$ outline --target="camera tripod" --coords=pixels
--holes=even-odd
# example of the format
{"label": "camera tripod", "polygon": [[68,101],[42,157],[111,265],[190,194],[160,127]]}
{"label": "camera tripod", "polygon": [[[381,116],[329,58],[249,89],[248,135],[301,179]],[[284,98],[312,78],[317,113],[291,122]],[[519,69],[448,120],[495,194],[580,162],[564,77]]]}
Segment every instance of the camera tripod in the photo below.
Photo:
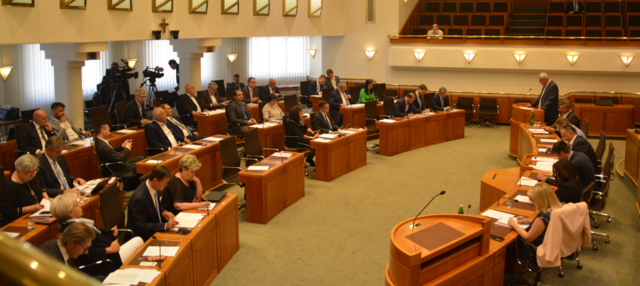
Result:
{"label": "camera tripod", "polygon": [[140,88],[141,88],[149,83],[147,93],[146,91],[147,98],[146,96],[145,104],[148,108],[147,107],[148,112],[152,112],[153,108],[155,108],[155,100],[156,94],[158,91],[157,87],[155,83],[155,79],[151,78],[146,78],[140,86]]}

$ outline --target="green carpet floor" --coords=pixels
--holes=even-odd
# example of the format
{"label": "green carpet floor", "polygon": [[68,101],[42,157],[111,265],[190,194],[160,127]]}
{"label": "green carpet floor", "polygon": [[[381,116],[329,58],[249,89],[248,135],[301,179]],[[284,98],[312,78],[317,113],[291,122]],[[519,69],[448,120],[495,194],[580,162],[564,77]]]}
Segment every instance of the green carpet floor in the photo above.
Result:
{"label": "green carpet floor", "polygon": [[[495,128],[466,127],[465,138],[419,149],[391,157],[380,156],[370,149],[367,165],[328,183],[315,180],[313,170],[306,180],[306,195],[265,225],[246,223],[246,210],[240,210],[240,249],[211,285],[384,285],[384,269],[389,259],[390,231],[398,222],[415,216],[431,197],[442,190],[446,190],[447,194],[437,198],[424,213],[456,213],[460,204],[472,206],[470,214],[477,214],[480,194],[480,179],[488,170],[517,167],[516,160],[508,155],[509,141],[509,126]],[[583,249],[581,258],[584,268],[578,271],[573,262],[563,262],[566,278],[558,278],[556,269],[543,270],[543,285],[634,285],[640,278],[638,263],[640,254],[640,236],[638,215],[635,205],[637,187],[627,178],[621,178],[616,172],[605,212],[613,216],[612,224],[599,217],[600,231],[611,235],[611,244],[605,244],[603,238],[595,237],[599,250]],[[625,139],[614,139],[616,163],[624,159]],[[238,187],[227,187],[226,191],[242,196],[243,190]],[[597,145],[597,139],[589,139],[593,146]]]}

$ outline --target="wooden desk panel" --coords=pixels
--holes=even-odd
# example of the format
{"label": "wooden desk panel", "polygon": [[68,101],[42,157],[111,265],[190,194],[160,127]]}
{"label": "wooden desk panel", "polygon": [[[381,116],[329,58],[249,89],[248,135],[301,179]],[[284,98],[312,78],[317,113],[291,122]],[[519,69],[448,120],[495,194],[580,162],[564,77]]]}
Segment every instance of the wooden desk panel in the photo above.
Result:
{"label": "wooden desk panel", "polygon": [[480,205],[479,210],[481,213],[490,207],[507,193],[504,191],[517,184],[520,177],[520,168],[518,167],[503,169],[487,171],[481,180],[480,201]]}
{"label": "wooden desk panel", "polygon": [[[443,113],[439,113],[434,115],[430,115],[428,118],[428,145],[438,144],[446,141],[446,115]],[[464,120],[462,124],[464,127]]]}
{"label": "wooden desk panel", "polygon": [[239,229],[238,206],[238,196],[234,194],[227,194],[225,198],[217,204],[213,211],[216,212],[216,225],[217,257],[217,265],[218,273],[220,273],[225,266],[238,251],[239,249]]}
{"label": "wooden desk panel", "polygon": [[206,115],[195,115],[194,119],[197,123],[197,130],[200,136],[211,136],[219,134],[227,135],[226,129],[227,121],[225,112],[220,112],[208,116]]}
{"label": "wooden desk panel", "polygon": [[411,136],[409,136],[408,146],[409,150],[412,150],[424,147],[428,145],[428,117],[423,117],[425,118],[420,118],[409,120],[409,129],[408,131]]}
{"label": "wooden desk panel", "polygon": [[[263,148],[276,148],[279,150],[284,150],[284,129],[281,122],[276,125],[274,126],[267,126],[262,124],[258,124],[250,126],[249,125],[249,129],[257,128],[260,142]],[[276,152],[273,150],[263,150],[262,154],[265,158]]]}
{"label": "wooden desk panel", "polygon": [[464,138],[465,128],[466,127],[465,122],[465,110],[454,110],[456,111],[448,112],[446,114],[447,121],[446,126],[446,141]]}
{"label": "wooden desk panel", "polygon": [[357,130],[353,129],[348,129],[357,132],[346,136],[337,138],[331,141],[314,140],[310,142],[311,148],[315,150],[315,159],[316,165],[315,169],[316,175],[316,180],[327,181],[331,181],[341,176],[362,166],[366,165],[366,142],[367,134],[366,130],[362,129]]}
{"label": "wooden desk panel", "polygon": [[379,129],[379,155],[392,156],[409,150],[409,122],[412,120],[405,120],[402,118],[394,118],[395,123],[390,123],[376,122],[376,128]]}
{"label": "wooden desk panel", "polygon": [[533,108],[527,108],[525,103],[512,104],[512,110],[511,114],[512,116],[510,122],[510,137],[509,154],[513,157],[518,157],[519,137],[519,124],[524,123],[528,125],[530,122],[530,116],[532,111],[534,114],[534,120],[537,121],[544,122],[544,110],[537,109]]}
{"label": "wooden desk panel", "polygon": [[348,141],[347,158],[347,170],[350,172],[363,166],[367,165],[367,132],[364,128],[355,133],[347,136]]}
{"label": "wooden desk panel", "polygon": [[625,154],[625,159],[624,172],[632,181],[636,185],[638,185],[638,179],[640,176],[640,134],[635,133],[635,129],[628,129],[627,134]]}
{"label": "wooden desk panel", "polygon": [[626,129],[630,127],[628,122],[634,120],[634,106],[630,104],[616,104],[613,106],[597,106],[593,104],[576,103],[574,109],[575,114],[582,120],[587,119],[590,121],[588,136],[599,136],[601,130],[608,136],[617,137],[626,137]]}

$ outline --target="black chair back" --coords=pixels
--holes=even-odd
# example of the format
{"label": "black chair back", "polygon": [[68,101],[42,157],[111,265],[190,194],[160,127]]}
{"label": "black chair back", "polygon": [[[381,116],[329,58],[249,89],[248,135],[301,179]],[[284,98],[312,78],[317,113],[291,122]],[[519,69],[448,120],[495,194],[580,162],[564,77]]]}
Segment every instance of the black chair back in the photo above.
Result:
{"label": "black chair back", "polygon": [[[244,136],[245,142],[245,152],[246,156],[251,156],[249,155],[258,156],[262,156],[262,146],[259,137],[259,133],[258,128],[253,128],[244,133],[245,137]],[[254,162],[256,161],[252,161],[250,162]]]}
{"label": "black chair back", "polygon": [[458,97],[457,100],[456,107],[459,109],[465,110],[465,113],[474,113],[475,109],[474,103],[474,99],[470,97]]}
{"label": "black chair back", "polygon": [[583,121],[583,127],[584,125],[583,131],[588,138],[589,135],[589,125],[590,123],[588,119],[584,118]]}
{"label": "black chair back", "polygon": [[9,132],[7,140],[15,140],[19,136],[21,128],[24,125],[29,123],[24,122],[22,123],[18,123],[14,125],[14,129],[13,127]]}
{"label": "black chair back", "polygon": [[330,98],[330,95],[333,90],[333,88],[326,88],[322,89],[322,100],[329,102]]}
{"label": "black chair back", "polygon": [[22,120],[26,122],[30,122],[33,121],[33,114],[36,110],[40,110],[40,108],[36,108],[36,109],[25,110],[21,110],[20,112],[21,114]]}
{"label": "black chair back", "polygon": [[284,95],[284,109],[286,109],[282,112],[287,112],[287,113],[295,106],[300,106],[299,102],[298,101],[297,95],[293,94],[294,95]]}
{"label": "black chair back", "polygon": [[94,107],[90,109],[90,114],[92,127],[95,132],[99,132],[97,129],[97,124],[101,123],[105,123],[109,125],[111,128],[112,124],[111,119],[108,112],[108,106],[105,105],[97,107]]}
{"label": "black chair back", "polygon": [[312,81],[301,81],[300,84],[300,95],[307,95],[308,87],[311,82]]}
{"label": "black chair back", "polygon": [[426,92],[424,96],[425,107],[426,109],[430,108],[431,101],[435,95],[435,92]]}
{"label": "black chair back", "polygon": [[236,86],[232,87],[229,87],[227,88],[225,93],[226,99],[230,100],[231,98],[232,100],[236,93],[236,90],[238,90],[238,87],[234,87]]}
{"label": "black chair back", "polygon": [[119,191],[116,182],[108,186],[99,192],[100,206],[100,210],[102,217],[105,229],[110,229],[115,226],[120,229],[125,228],[125,212],[119,196]]}
{"label": "black chair back", "polygon": [[366,115],[365,124],[365,128],[368,130],[376,130],[376,125],[375,123],[380,117],[377,106],[377,101],[375,100],[371,100],[373,101],[369,101],[365,102],[365,117]]}
{"label": "black chair back", "polygon": [[[225,96],[227,95],[226,90],[226,85],[224,84],[224,80],[220,79],[222,80],[213,80],[210,82],[214,82],[218,85],[218,89],[217,91],[220,96]],[[229,99],[231,98],[226,98]]]}
{"label": "black chair back", "polygon": [[158,91],[154,93],[155,98],[156,100],[160,100],[162,103],[166,103],[173,107],[173,105],[171,105],[169,98],[170,98],[170,94],[168,90],[167,92],[166,90],[164,91]]}
{"label": "black chair back", "polygon": [[84,101],[85,107],[85,109],[89,109],[95,106],[93,106],[93,101],[91,100],[86,100]]}
{"label": "black chair back", "polygon": [[358,100],[359,100],[360,92],[362,88],[363,87],[353,86],[348,88],[349,92],[350,96],[351,94],[351,98],[350,102],[353,104],[357,104]]}
{"label": "black chair back", "polygon": [[383,110],[385,115],[389,115],[393,108],[395,102],[394,98],[387,98],[383,100]]}
{"label": "black chair back", "polygon": [[587,98],[575,98],[574,101],[574,103],[593,103],[593,99]]}
{"label": "black chair back", "polygon": [[[595,148],[596,157],[598,161],[598,162],[602,162],[602,157],[606,148],[606,134],[602,131],[601,130],[599,140],[596,150]],[[598,173],[600,172],[598,170],[594,170]]]}
{"label": "black chair back", "polygon": [[595,182],[591,182],[587,187],[588,188],[583,189],[582,196],[581,200],[589,205],[590,201],[592,197],[592,190],[595,184]]}
{"label": "black chair back", "polygon": [[311,125],[310,123],[311,126],[310,127],[313,131],[317,130],[314,128],[313,122],[313,119],[316,113],[317,112],[310,112],[309,115]]}
{"label": "black chair back", "polygon": [[394,98],[398,98],[398,91],[397,89],[393,89],[391,90],[387,90],[386,92],[386,96],[389,97]]}
{"label": "black chair back", "polygon": [[123,125],[126,124],[125,117],[125,113],[126,103],[124,100],[115,104],[116,110],[116,118],[118,122],[119,125]]}
{"label": "black chair back", "polygon": [[480,102],[478,112],[482,114],[496,114],[498,113],[498,109],[497,98],[480,98]]}
{"label": "black chair back", "polygon": [[[220,143],[220,151],[222,162],[223,167],[222,174],[222,180],[229,182],[236,182],[238,174],[240,170],[240,164],[241,160],[238,154],[236,142],[234,137],[228,137],[218,142]],[[231,168],[223,168],[225,167],[233,167]]]}

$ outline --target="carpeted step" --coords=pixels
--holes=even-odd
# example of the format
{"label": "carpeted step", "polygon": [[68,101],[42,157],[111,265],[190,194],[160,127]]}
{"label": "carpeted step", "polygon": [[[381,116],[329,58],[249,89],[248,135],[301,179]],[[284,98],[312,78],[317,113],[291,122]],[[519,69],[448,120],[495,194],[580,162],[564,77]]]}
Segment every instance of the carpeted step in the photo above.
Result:
{"label": "carpeted step", "polygon": [[516,14],[548,14],[548,9],[546,8],[513,8],[513,13]]}
{"label": "carpeted step", "polygon": [[512,26],[509,31],[509,33],[519,34],[525,34],[530,35],[528,34],[535,35],[544,35],[545,29],[544,27],[514,27]]}
{"label": "carpeted step", "polygon": [[510,27],[546,27],[546,19],[544,20],[528,20],[512,19],[510,22]]}

